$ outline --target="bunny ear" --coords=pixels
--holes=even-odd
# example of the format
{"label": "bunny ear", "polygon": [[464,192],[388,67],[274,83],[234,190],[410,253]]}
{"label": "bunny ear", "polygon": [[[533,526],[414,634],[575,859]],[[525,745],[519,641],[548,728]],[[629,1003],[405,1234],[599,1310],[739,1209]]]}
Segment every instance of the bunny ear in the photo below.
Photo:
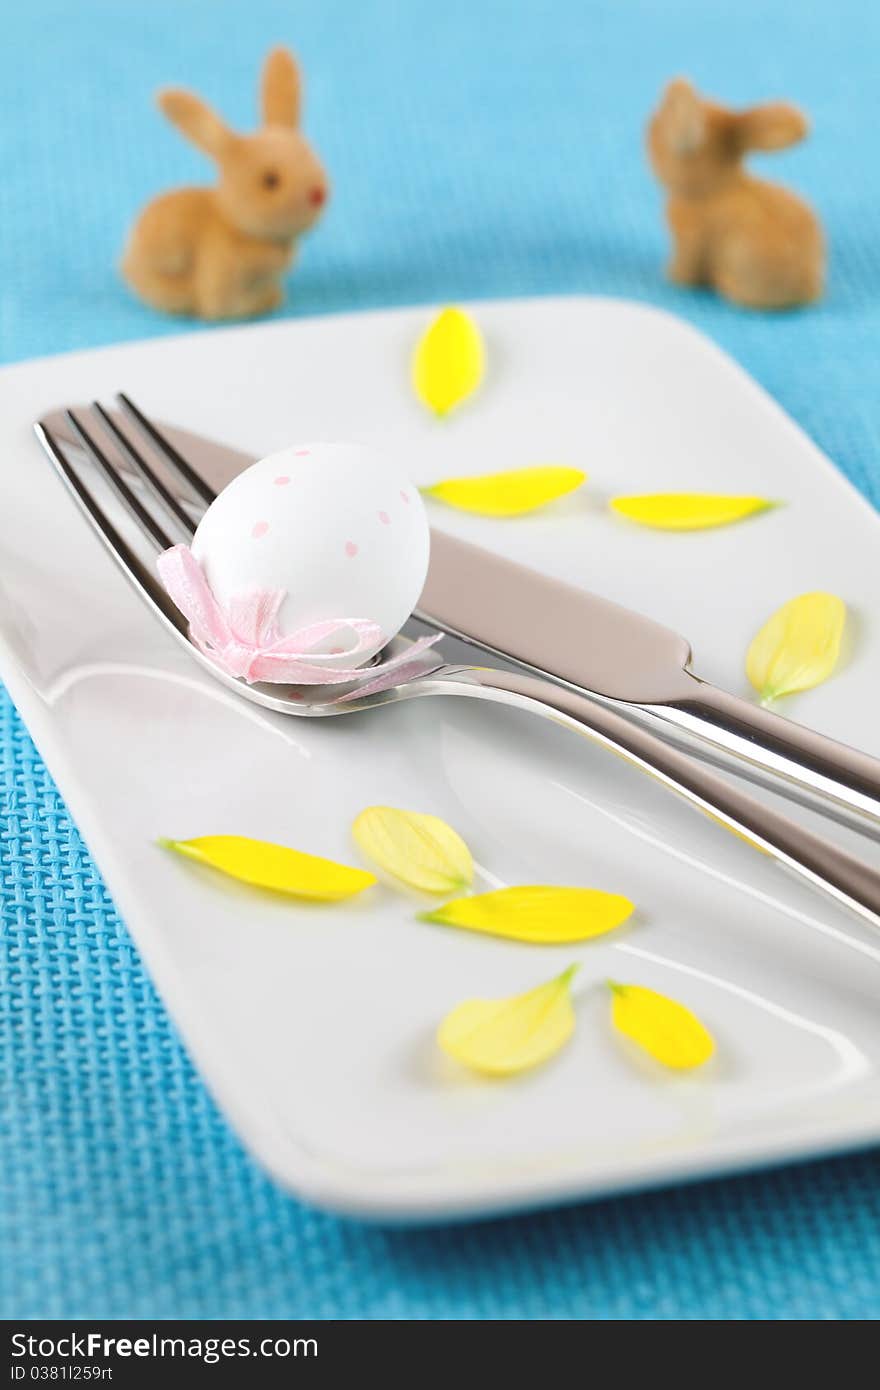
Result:
{"label": "bunny ear", "polygon": [[262,89],[263,120],[266,125],[281,125],[294,127],[299,124],[301,101],[301,80],[299,70],[292,53],[286,47],[280,46],[271,51],[263,68]]}
{"label": "bunny ear", "polygon": [[210,107],[198,97],[183,89],[172,88],[161,91],[158,95],[158,104],[163,112],[189,140],[205,153],[215,158],[219,158],[234,138],[233,133]]}
{"label": "bunny ear", "polygon": [[809,127],[807,119],[799,109],[788,103],[779,102],[755,106],[736,117],[738,135],[743,149],[770,151],[782,149],[799,142],[808,132]]}
{"label": "bunny ear", "polygon": [[705,114],[703,102],[690,82],[683,78],[676,78],[667,86],[663,101],[662,108],[670,141],[676,154],[689,154],[698,149],[705,135]]}

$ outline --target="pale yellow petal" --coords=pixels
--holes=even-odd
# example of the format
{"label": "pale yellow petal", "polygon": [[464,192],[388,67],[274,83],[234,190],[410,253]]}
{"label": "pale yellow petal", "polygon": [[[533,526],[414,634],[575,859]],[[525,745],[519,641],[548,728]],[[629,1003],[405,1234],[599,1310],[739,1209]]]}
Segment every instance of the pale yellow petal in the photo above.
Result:
{"label": "pale yellow petal", "polygon": [[301,898],[330,901],[343,899],[360,892],[376,882],[375,876],[366,871],[275,844],[239,836],[217,835],[184,840],[160,839],[162,846],[250,885]]}
{"label": "pale yellow petal", "polygon": [[610,506],[619,515],[635,523],[652,528],[672,530],[692,530],[719,527],[739,521],[776,505],[772,500],[756,496],[684,493],[619,496],[611,499]]}
{"label": "pale yellow petal", "polygon": [[573,965],[559,976],[523,994],[500,1000],[475,999],[466,1001],[453,1010],[441,1023],[437,1037],[439,1046],[459,1063],[473,1070],[490,1075],[511,1075],[548,1061],[572,1035],[575,1021],[570,994],[570,983],[579,966]]}
{"label": "pale yellow petal", "polygon": [[580,487],[587,475],[577,468],[555,465],[541,465],[491,474],[448,479],[422,489],[423,493],[460,510],[496,517],[519,516],[539,509]]}
{"label": "pale yellow petal", "polygon": [[413,385],[417,395],[424,405],[438,415],[445,415],[474,392],[482,380],[485,368],[485,349],[480,331],[470,315],[456,307],[447,307],[438,314],[421,337],[415,349],[412,366]]}
{"label": "pale yellow petal", "polygon": [[818,685],[832,674],[838,661],[846,617],[846,606],[840,598],[830,593],[812,592],[791,600],[778,609],[753,639],[747,654],[746,667],[748,679],[766,702]]}
{"label": "pale yellow petal", "polygon": [[512,887],[454,900],[433,911],[419,915],[424,921],[444,924],[515,940],[544,944],[572,943],[599,936],[616,928],[632,914],[634,904],[625,897],[593,889],[531,885]]}
{"label": "pale yellow petal", "polygon": [[612,996],[612,1020],[616,1029],[640,1046],[655,1059],[667,1067],[680,1070],[693,1069],[705,1063],[715,1052],[715,1041],[700,1020],[685,1006],[648,988],[608,981]]}
{"label": "pale yellow petal", "polygon": [[427,893],[448,895],[468,887],[473,879],[474,868],[470,851],[458,833],[437,816],[385,806],[371,806],[361,812],[353,823],[352,832],[361,851],[385,871],[412,887]]}

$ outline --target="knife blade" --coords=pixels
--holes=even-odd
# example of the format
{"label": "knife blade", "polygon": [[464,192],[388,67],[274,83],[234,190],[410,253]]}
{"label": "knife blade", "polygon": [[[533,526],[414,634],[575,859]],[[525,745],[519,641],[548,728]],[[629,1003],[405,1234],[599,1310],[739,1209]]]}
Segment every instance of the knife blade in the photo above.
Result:
{"label": "knife blade", "polygon": [[428,576],[415,613],[423,622],[533,669],[608,699],[636,703],[658,703],[688,697],[694,680],[685,669],[691,656],[689,643],[670,629],[608,600],[555,579],[433,528]]}

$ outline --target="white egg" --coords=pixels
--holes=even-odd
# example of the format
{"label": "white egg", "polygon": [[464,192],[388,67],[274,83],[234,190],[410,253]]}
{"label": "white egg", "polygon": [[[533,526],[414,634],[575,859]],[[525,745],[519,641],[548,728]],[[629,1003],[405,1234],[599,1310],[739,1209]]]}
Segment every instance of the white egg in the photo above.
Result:
{"label": "white egg", "polygon": [[420,493],[396,465],[368,448],[342,443],[307,443],[286,448],[257,462],[233,480],[215,499],[197,528],[191,547],[221,607],[258,589],[283,589],[286,595],[278,618],[284,636],[315,622],[343,618],[372,620],[381,628],[384,640],[359,656],[362,663],[400,630],[416,605],[426,577],[429,551],[429,529]]}

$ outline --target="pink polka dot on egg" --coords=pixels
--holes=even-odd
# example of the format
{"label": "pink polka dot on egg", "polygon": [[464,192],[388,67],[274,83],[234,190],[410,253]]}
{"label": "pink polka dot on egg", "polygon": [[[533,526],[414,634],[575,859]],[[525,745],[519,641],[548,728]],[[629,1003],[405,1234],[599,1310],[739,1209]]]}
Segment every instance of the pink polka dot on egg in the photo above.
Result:
{"label": "pink polka dot on egg", "polygon": [[258,520],[253,526],[251,532],[252,538],[256,540],[263,538],[269,532],[269,523],[264,520]]}

